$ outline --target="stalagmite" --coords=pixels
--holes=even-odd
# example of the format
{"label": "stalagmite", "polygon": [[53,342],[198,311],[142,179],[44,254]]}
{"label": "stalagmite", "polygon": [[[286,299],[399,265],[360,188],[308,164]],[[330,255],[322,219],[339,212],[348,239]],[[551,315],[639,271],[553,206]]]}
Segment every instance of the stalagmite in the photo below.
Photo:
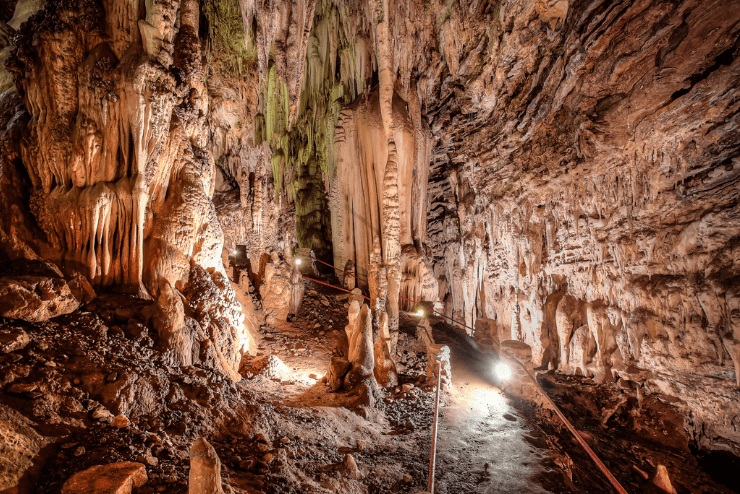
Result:
{"label": "stalagmite", "polygon": [[569,295],[563,296],[558,304],[555,316],[559,344],[560,356],[559,367],[561,371],[568,372],[570,359],[569,352],[571,337],[575,329],[579,327],[585,322],[577,301]]}
{"label": "stalagmite", "polygon": [[427,354],[427,364],[426,375],[428,380],[434,380],[438,375],[441,367],[441,384],[443,389],[448,390],[452,385],[452,377],[450,361],[450,350],[448,346],[435,343],[432,333],[432,329],[427,319],[422,319],[416,329],[417,334],[417,338],[425,343]]}
{"label": "stalagmite", "polygon": [[194,443],[190,450],[190,465],[188,489],[189,494],[223,494],[221,479],[221,462],[216,452],[211,444],[202,437],[199,437]]}
{"label": "stalagmite", "polygon": [[352,301],[349,310],[349,323],[345,329],[349,343],[348,360],[351,366],[347,374],[344,378],[344,385],[346,389],[352,389],[360,383],[374,380],[374,367],[375,363],[371,312],[367,305],[363,304],[361,309],[357,301]]}
{"label": "stalagmite", "polygon": [[347,290],[352,290],[356,287],[355,269],[355,265],[353,259],[348,259],[345,265],[344,270],[343,287]]}
{"label": "stalagmite", "polygon": [[377,382],[381,385],[387,387],[392,387],[398,385],[398,377],[395,364],[391,356],[393,352],[392,348],[394,347],[388,327],[388,314],[385,312],[381,312],[378,325],[378,335],[375,340],[374,355],[375,361],[374,368],[374,372]]}
{"label": "stalagmite", "polygon": [[388,161],[385,168],[383,195],[383,263],[387,280],[387,291],[386,308],[388,312],[388,329],[391,334],[398,332],[399,303],[401,271],[400,260],[400,229],[398,195],[398,173],[396,147],[394,142],[389,142]]}
{"label": "stalagmite", "polygon": [[290,306],[290,314],[297,315],[299,311],[303,297],[305,288],[302,276],[298,266],[294,264],[291,276],[292,294]]}

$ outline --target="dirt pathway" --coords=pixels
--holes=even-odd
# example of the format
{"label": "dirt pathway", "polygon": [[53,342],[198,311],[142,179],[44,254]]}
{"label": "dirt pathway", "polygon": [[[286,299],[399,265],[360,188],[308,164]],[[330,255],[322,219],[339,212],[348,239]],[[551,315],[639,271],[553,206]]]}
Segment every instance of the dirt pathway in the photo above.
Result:
{"label": "dirt pathway", "polygon": [[[434,340],[450,346],[453,382],[451,392],[444,396],[440,417],[436,486],[436,494],[469,493],[529,493],[570,492],[563,488],[563,474],[553,463],[546,443],[524,415],[520,414],[495,385],[491,359],[474,348],[466,337],[445,324],[434,324]],[[332,355],[343,355],[347,342],[342,329],[346,322],[346,296],[321,288],[307,290],[299,318],[275,328],[265,328],[260,343],[260,354],[278,356],[288,369],[288,374],[283,380],[252,382],[253,389],[265,387],[274,402],[290,407],[309,408],[331,421],[332,410],[355,409],[352,397],[344,393],[332,393],[317,377],[324,374]],[[414,492],[426,485],[434,390],[425,386],[411,394],[392,389],[386,391],[385,396],[367,418],[377,433],[361,438],[375,445],[372,452],[352,451],[359,465],[368,472],[363,482],[371,492]],[[394,474],[386,470],[389,464],[402,465],[404,471],[412,474],[412,482],[392,481]],[[403,332],[412,339],[416,319],[403,316]],[[402,383],[419,381],[407,374],[401,374]],[[403,426],[409,419],[416,425],[410,431]],[[339,431],[326,431],[330,435]]]}
{"label": "dirt pathway", "polygon": [[562,475],[552,463],[546,443],[509,402],[499,389],[495,387],[490,357],[477,351],[466,337],[444,324],[435,324],[434,337],[437,343],[444,343],[450,347],[453,386],[447,400],[448,405],[442,408],[438,445],[436,492],[440,494],[462,492],[491,494],[496,493],[530,493],[563,492]]}

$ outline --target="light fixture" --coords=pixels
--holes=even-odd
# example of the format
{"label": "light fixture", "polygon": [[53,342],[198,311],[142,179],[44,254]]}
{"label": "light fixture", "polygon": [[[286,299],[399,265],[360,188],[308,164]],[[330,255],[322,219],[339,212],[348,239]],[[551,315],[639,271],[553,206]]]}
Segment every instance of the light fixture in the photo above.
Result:
{"label": "light fixture", "polygon": [[418,317],[424,317],[424,312],[421,308],[417,310],[415,315]]}
{"label": "light fixture", "polygon": [[301,265],[301,261],[302,262],[300,258],[296,258],[295,260],[295,264],[298,266]]}
{"label": "light fixture", "polygon": [[503,362],[499,362],[495,367],[495,371],[498,377],[503,380],[509,380],[512,376],[511,368],[507,364]]}

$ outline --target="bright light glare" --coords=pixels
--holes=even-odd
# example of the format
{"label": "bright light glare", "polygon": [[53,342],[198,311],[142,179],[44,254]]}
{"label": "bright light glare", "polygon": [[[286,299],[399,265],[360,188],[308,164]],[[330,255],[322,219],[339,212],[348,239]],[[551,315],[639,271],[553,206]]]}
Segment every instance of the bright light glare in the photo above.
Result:
{"label": "bright light glare", "polygon": [[424,315],[424,311],[422,309],[418,309],[416,312],[416,316],[419,317],[423,317]]}
{"label": "bright light glare", "polygon": [[495,371],[497,375],[500,379],[507,380],[512,377],[512,373],[510,368],[507,364],[503,362],[499,362],[495,367]]}
{"label": "bright light glare", "polygon": [[302,263],[301,259],[295,259],[295,264],[297,265],[301,265],[301,261]]}

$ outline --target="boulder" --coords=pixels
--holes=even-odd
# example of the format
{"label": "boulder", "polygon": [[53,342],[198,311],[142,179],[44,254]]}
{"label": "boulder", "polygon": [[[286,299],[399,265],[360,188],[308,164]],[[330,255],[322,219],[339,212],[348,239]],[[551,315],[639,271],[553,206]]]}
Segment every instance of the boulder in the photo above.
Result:
{"label": "boulder", "polygon": [[0,461],[0,492],[15,492],[20,493],[33,492],[30,485],[26,485],[30,476],[29,471],[33,472],[34,460],[48,443],[47,439],[37,433],[33,427],[34,424],[14,410],[4,405],[0,404]]}
{"label": "boulder", "polygon": [[69,287],[59,271],[53,264],[47,262],[23,260],[0,264],[0,316],[15,319],[20,319],[30,322],[41,322],[57,316],[70,313],[78,308],[79,302],[73,295]]}
{"label": "boulder", "polygon": [[22,328],[8,327],[3,327],[0,331],[0,353],[8,353],[20,350],[24,348],[30,343],[31,339],[27,333]]}
{"label": "boulder", "polygon": [[[534,399],[536,395],[536,388],[532,378],[528,373],[533,374],[532,351],[531,347],[526,343],[516,340],[506,340],[501,342],[500,347],[502,356],[501,363],[508,366],[508,376],[498,376],[498,381],[502,390],[509,394],[522,398]],[[522,364],[523,365],[516,364],[515,360]]]}
{"label": "boulder", "polygon": [[68,479],[62,488],[61,494],[130,494],[134,488],[140,487],[146,483],[148,479],[145,466],[141,463],[131,462],[119,462],[106,465],[98,465],[77,473]]}
{"label": "boulder", "polygon": [[75,273],[68,282],[69,287],[73,295],[78,301],[82,305],[86,304],[91,301],[96,297],[96,293],[89,282],[86,277],[79,273]]}
{"label": "boulder", "polygon": [[259,357],[244,360],[242,365],[241,374],[248,378],[252,378],[260,375],[272,379],[287,379],[291,373],[287,366],[284,364],[280,358],[274,355],[267,355]]}
{"label": "boulder", "polygon": [[344,378],[351,366],[349,361],[340,357],[332,357],[329,370],[327,374],[327,383],[332,391],[336,391],[342,387]]}

